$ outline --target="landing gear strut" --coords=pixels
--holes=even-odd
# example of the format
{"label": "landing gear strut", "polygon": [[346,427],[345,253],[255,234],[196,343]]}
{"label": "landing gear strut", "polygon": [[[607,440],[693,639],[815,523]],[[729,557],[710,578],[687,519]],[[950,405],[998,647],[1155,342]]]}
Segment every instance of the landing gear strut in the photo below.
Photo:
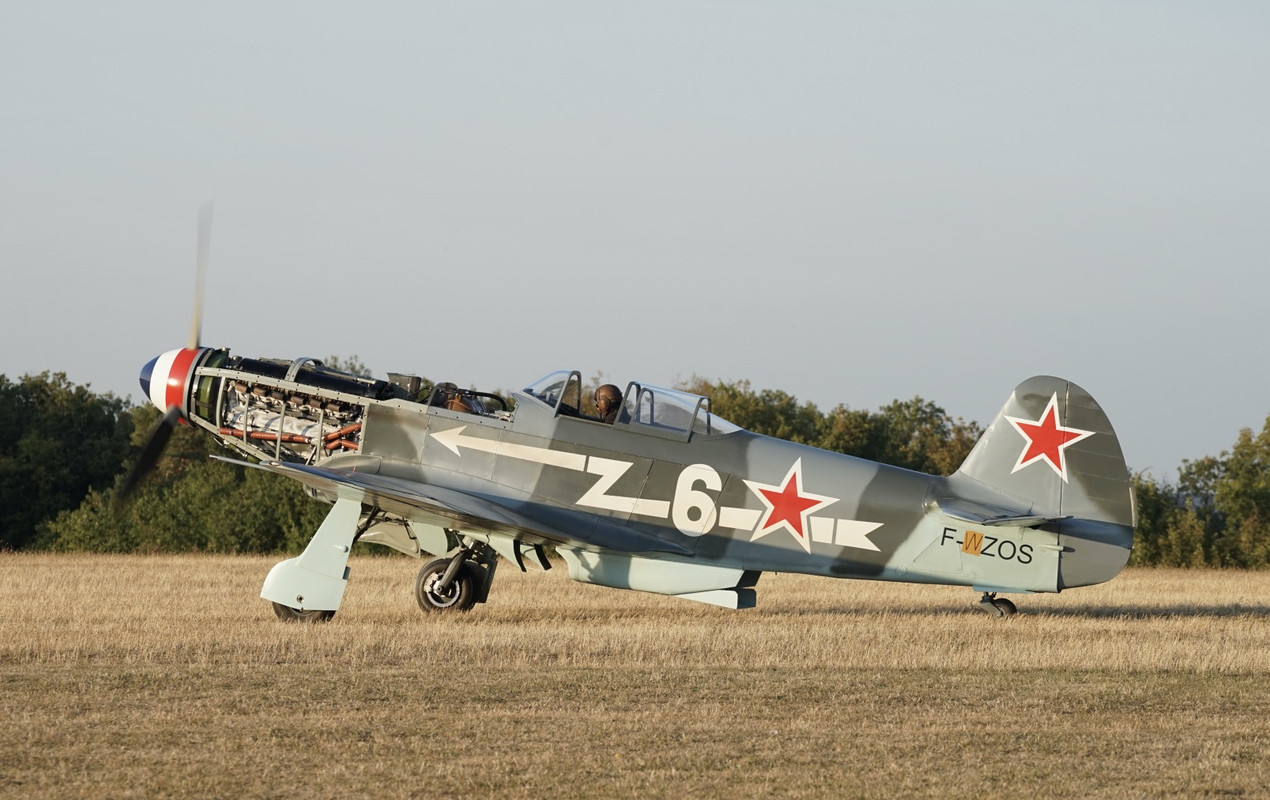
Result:
{"label": "landing gear strut", "polygon": [[456,553],[425,562],[418,575],[415,583],[415,597],[421,609],[428,612],[450,610],[467,611],[476,603],[486,601],[497,562],[497,554],[485,543],[465,538]]}
{"label": "landing gear strut", "polygon": [[1000,618],[1008,617],[1014,615],[1017,611],[1015,604],[1010,600],[1006,598],[998,598],[995,592],[988,592],[984,591],[979,602],[979,607],[986,612],[995,617]]}

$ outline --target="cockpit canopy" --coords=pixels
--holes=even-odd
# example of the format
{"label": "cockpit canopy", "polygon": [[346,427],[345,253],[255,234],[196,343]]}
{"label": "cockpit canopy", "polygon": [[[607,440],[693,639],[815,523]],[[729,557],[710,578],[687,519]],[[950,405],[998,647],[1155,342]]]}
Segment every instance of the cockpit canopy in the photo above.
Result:
{"label": "cockpit canopy", "polygon": [[[621,410],[613,426],[670,438],[686,440],[694,435],[715,436],[736,432],[741,428],[711,413],[709,398],[686,392],[631,381],[623,393]],[[555,414],[599,421],[591,414],[593,398],[585,396],[580,371],[563,370],[554,372],[525,388],[525,394],[555,409]]]}

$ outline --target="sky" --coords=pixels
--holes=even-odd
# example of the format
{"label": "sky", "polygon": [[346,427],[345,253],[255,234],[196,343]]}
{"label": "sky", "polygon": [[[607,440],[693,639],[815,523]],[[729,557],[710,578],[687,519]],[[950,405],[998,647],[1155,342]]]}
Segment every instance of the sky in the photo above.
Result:
{"label": "sky", "polygon": [[919,395],[961,418],[989,423],[1017,383],[1035,374],[1061,375],[1091,392],[1112,419],[1130,467],[1171,482],[1182,462],[1229,450],[1244,427],[1260,430],[1270,411],[1266,326],[1270,279],[1270,5],[1259,2],[745,2],[414,2],[0,3],[0,375],[64,371],[73,382],[143,403],[137,376],[146,360],[186,343],[193,306],[198,207],[215,202],[201,341],[248,357],[356,356],[380,377],[393,370],[490,390],[519,388],[560,367],[665,386],[696,375],[785,391],[819,406],[870,409]]}

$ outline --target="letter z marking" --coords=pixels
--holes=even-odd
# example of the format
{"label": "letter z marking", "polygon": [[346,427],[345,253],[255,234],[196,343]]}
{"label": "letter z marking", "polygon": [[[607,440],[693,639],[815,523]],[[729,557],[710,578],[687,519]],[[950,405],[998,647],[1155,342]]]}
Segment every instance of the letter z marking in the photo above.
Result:
{"label": "letter z marking", "polygon": [[634,465],[630,462],[592,456],[588,458],[586,472],[599,476],[595,484],[577,501],[577,505],[636,515],[666,519],[670,512],[670,502],[607,494],[608,490]]}

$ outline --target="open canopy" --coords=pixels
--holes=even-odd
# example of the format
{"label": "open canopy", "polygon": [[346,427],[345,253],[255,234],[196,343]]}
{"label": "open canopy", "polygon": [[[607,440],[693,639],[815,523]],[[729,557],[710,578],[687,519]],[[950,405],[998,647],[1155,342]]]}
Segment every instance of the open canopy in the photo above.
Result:
{"label": "open canopy", "polygon": [[[738,426],[711,413],[709,398],[692,393],[631,381],[623,393],[621,412],[614,424],[660,432],[667,435],[723,435],[741,430]],[[584,390],[580,372],[576,370],[561,370],[549,374],[524,389],[526,395],[555,409],[557,414],[590,418],[593,398]]]}

